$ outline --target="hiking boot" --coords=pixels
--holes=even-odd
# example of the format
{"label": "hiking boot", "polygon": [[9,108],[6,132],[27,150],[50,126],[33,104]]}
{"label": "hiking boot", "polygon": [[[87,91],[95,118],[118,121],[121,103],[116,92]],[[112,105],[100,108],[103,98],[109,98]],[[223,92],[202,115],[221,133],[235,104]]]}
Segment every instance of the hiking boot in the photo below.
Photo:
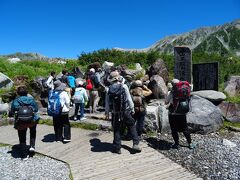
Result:
{"label": "hiking boot", "polygon": [[190,143],[188,147],[190,148],[188,149],[192,149],[196,148],[196,145],[192,143]]}
{"label": "hiking boot", "polygon": [[35,152],[35,147],[31,146],[29,150],[31,152]]}
{"label": "hiking boot", "polygon": [[71,139],[63,139],[63,141],[64,143],[71,142]]}
{"label": "hiking boot", "polygon": [[86,120],[87,118],[86,117],[82,117],[81,119],[80,117],[80,121]]}
{"label": "hiking boot", "polygon": [[121,154],[121,149],[115,149],[114,148],[113,153],[120,154]]}
{"label": "hiking boot", "polygon": [[137,144],[133,145],[132,149],[137,152],[141,152],[141,148],[137,145],[135,145]]}
{"label": "hiking boot", "polygon": [[175,144],[175,143],[171,145],[171,148],[174,149],[179,149],[179,144]]}

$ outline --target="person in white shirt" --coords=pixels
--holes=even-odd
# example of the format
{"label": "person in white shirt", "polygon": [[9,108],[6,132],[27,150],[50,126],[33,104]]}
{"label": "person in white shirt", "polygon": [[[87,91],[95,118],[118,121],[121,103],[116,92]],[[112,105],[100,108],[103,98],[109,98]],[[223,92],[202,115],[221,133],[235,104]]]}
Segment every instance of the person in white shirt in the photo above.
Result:
{"label": "person in white shirt", "polygon": [[58,142],[62,141],[66,143],[71,141],[71,129],[69,119],[70,101],[70,99],[67,92],[65,91],[66,85],[59,80],[58,80],[54,82],[54,91],[60,91],[59,97],[62,109],[61,114],[54,116],[53,117],[53,122],[55,134],[55,140]]}
{"label": "person in white shirt", "polygon": [[49,90],[53,90],[54,88],[54,81],[56,77],[56,72],[54,71],[52,71],[46,82],[47,86],[48,86]]}

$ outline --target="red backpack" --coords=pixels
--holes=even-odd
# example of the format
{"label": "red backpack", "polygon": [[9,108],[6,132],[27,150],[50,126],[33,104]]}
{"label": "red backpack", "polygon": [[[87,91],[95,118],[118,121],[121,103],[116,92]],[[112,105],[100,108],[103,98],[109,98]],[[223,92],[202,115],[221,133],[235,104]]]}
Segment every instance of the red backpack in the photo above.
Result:
{"label": "red backpack", "polygon": [[189,104],[191,88],[189,83],[186,81],[181,81],[175,84],[174,84],[172,92],[173,94],[173,105],[174,111],[175,113],[186,114],[188,111],[189,113]]}
{"label": "red backpack", "polygon": [[93,88],[93,87],[92,83],[90,79],[87,79],[86,82],[87,82],[86,89],[88,90],[92,90]]}

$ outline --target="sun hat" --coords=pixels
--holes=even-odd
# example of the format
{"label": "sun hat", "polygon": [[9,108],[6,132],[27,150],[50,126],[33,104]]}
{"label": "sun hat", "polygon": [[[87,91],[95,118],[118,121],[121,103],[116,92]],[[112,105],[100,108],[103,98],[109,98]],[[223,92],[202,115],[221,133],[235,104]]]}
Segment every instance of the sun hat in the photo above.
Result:
{"label": "sun hat", "polygon": [[109,83],[113,82],[118,81],[120,76],[119,72],[117,71],[112,71],[109,76],[108,78],[108,82],[111,82]]}
{"label": "sun hat", "polygon": [[140,87],[144,85],[143,84],[141,80],[136,80],[134,83],[134,84],[136,87]]}
{"label": "sun hat", "polygon": [[62,81],[58,80],[54,82],[54,90],[61,90],[61,91],[66,89],[66,84],[61,82]]}

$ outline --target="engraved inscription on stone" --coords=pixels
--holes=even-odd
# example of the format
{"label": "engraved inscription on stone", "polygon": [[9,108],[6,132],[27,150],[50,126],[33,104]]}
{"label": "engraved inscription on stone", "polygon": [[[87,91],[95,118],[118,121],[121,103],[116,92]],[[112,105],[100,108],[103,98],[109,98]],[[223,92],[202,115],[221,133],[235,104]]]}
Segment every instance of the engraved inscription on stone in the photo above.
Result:
{"label": "engraved inscription on stone", "polygon": [[174,65],[174,77],[178,79],[183,81],[187,81],[191,83],[192,67],[192,59],[191,50],[187,47],[174,47],[175,64]]}
{"label": "engraved inscription on stone", "polygon": [[214,90],[218,91],[218,62],[212,62],[214,63],[209,63],[193,64],[193,89],[194,91],[203,90]]}

